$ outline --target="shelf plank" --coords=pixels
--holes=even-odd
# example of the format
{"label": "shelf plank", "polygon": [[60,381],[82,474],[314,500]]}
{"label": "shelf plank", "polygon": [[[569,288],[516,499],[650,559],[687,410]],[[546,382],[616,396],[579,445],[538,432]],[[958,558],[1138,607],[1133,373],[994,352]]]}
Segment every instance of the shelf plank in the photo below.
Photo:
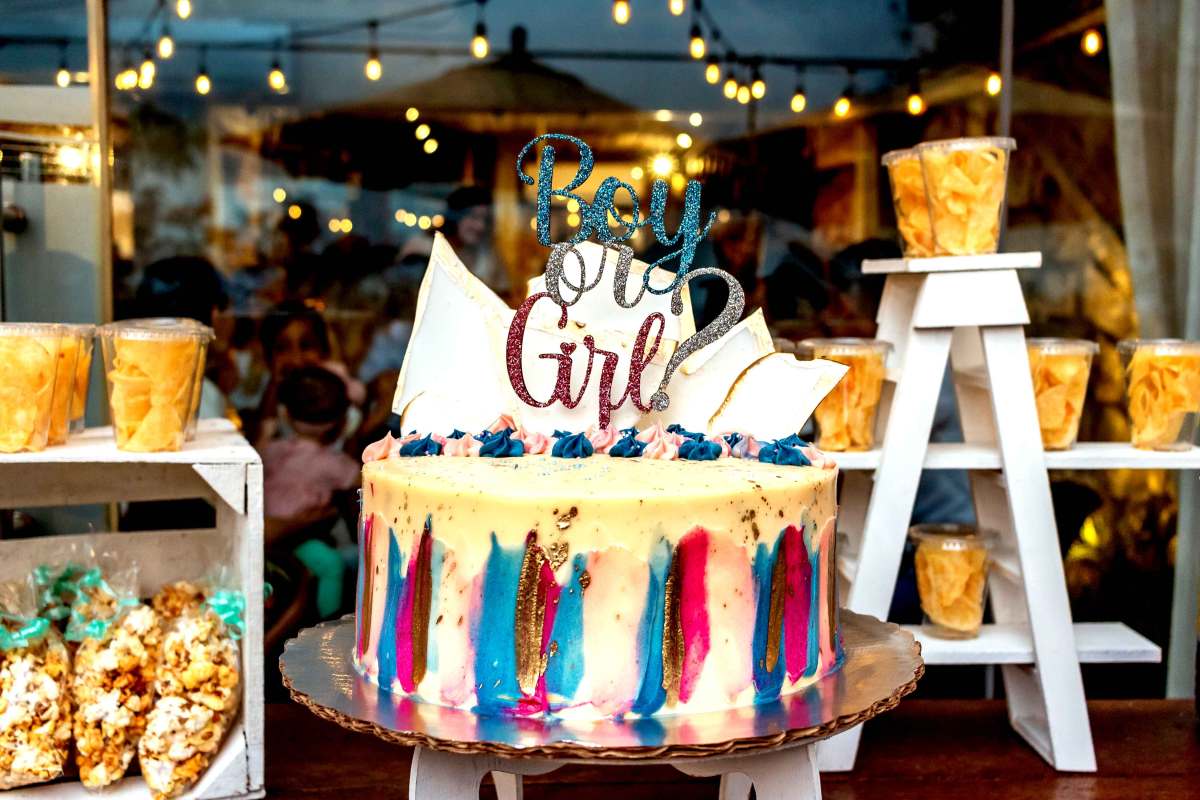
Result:
{"label": "shelf plank", "polygon": [[965,256],[943,256],[919,258],[867,259],[862,262],[863,274],[922,273],[1037,268],[1042,265],[1042,252],[1029,252],[1001,253]]}
{"label": "shelf plank", "polygon": [[10,466],[37,464],[95,463],[100,464],[247,464],[260,462],[257,453],[228,420],[220,419],[200,420],[195,439],[185,444],[182,450],[175,452],[139,453],[123,451],[116,448],[111,427],[90,428],[71,438],[64,445],[49,447],[39,452],[0,454],[0,471]]}
{"label": "shelf plank", "polygon": [[[1162,451],[1142,450],[1121,442],[1080,442],[1071,450],[1045,452],[1045,462],[1048,469],[1200,469],[1200,446],[1181,451]],[[1001,469],[999,450],[991,445],[959,443],[930,443],[924,465],[925,469]],[[874,470],[878,468],[881,451],[877,448],[869,451],[830,453],[841,469],[848,470]]]}
{"label": "shelf plank", "polygon": [[[983,626],[979,636],[973,639],[959,640],[941,639],[930,635],[920,626],[902,626],[921,643],[923,659],[929,664],[1033,664],[1033,647],[1028,625],[1012,624],[988,624]],[[1158,646],[1124,624],[1117,622],[1099,623],[1075,623],[1073,627],[1080,663],[1160,663],[1162,655]]]}

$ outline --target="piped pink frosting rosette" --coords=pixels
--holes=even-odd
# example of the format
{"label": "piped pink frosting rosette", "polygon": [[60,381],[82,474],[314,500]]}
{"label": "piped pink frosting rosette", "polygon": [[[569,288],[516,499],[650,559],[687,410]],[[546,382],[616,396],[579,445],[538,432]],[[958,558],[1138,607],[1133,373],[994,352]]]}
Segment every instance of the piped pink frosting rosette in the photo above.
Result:
{"label": "piped pink frosting rosette", "polygon": [[502,413],[486,430],[490,433],[496,433],[508,429],[515,431],[521,430],[519,426],[513,417],[506,413]]}
{"label": "piped pink frosting rosette", "polygon": [[478,457],[480,452],[481,443],[471,435],[468,434],[456,439],[448,439],[443,446],[443,455],[455,457]]}
{"label": "piped pink frosting rosette", "polygon": [[511,438],[523,442],[526,455],[541,455],[549,452],[552,448],[552,443],[549,437],[539,433],[518,428]]}
{"label": "piped pink frosting rosette", "polygon": [[610,426],[602,428],[592,425],[587,428],[585,434],[593,446],[595,452],[603,454],[608,454],[614,444],[616,444],[622,437],[619,431]]}
{"label": "piped pink frosting rosette", "polygon": [[741,458],[757,459],[761,448],[760,443],[752,436],[746,435],[731,448],[731,456]]}
{"label": "piped pink frosting rosette", "polygon": [[421,437],[418,433],[411,433],[399,438],[395,438],[388,431],[383,438],[368,445],[363,452],[361,460],[365,463],[397,457],[402,446]]}
{"label": "piped pink frosting rosette", "polygon": [[673,460],[677,458],[679,447],[683,440],[682,436],[667,431],[659,422],[638,434],[637,439],[647,444],[643,452],[641,457],[658,460]]}

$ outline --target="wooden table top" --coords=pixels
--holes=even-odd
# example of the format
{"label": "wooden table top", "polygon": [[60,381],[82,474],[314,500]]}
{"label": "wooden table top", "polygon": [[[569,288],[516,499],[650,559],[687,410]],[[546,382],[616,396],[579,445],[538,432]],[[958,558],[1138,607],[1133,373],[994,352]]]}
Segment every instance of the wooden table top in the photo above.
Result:
{"label": "wooden table top", "polygon": [[[1086,798],[1090,800],[1128,800],[1133,797],[1177,800],[1200,797],[1200,730],[1190,701],[1147,700],[1090,702],[1099,774],[1058,774],[1045,764],[1008,725],[1003,701],[909,700],[867,726],[855,772],[823,776],[825,800],[862,800],[885,797],[894,800],[1041,800],[1045,798]],[[295,704],[268,704],[266,770],[268,797],[319,800],[326,798],[405,798],[410,754],[407,748],[390,745],[365,734],[356,734],[319,719]],[[716,779],[689,778],[667,766],[603,767],[569,765],[550,774],[526,779],[526,800],[648,800],[717,798]],[[480,797],[494,798],[490,785],[484,786]]]}

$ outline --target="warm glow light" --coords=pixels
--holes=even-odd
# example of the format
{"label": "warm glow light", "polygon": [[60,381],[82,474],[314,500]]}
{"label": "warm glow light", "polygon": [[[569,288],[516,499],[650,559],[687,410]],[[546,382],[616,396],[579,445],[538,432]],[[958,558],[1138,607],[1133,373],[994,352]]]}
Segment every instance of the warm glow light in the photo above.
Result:
{"label": "warm glow light", "polygon": [[736,97],[737,101],[741,104],[748,104],[751,98],[751,91],[749,87],[744,85],[742,85],[737,88]]}
{"label": "warm glow light", "polygon": [[418,219],[418,227],[422,230],[427,230],[432,226],[432,221],[430,217],[426,215],[421,215]]}
{"label": "warm glow light", "polygon": [[676,142],[679,147],[683,149],[687,149],[691,147],[693,143],[692,137],[687,132],[680,132],[676,138]]}
{"label": "warm glow light", "polygon": [[580,215],[577,213],[569,213],[566,218],[566,222],[568,226],[573,227],[578,227],[581,221]]}
{"label": "warm glow light", "polygon": [[267,79],[270,88],[277,92],[282,92],[286,86],[286,76],[277,62],[274,62],[268,74]]}
{"label": "warm glow light", "polygon": [[644,176],[644,169],[640,166],[634,166],[630,172],[631,178],[635,180],[641,180]]}
{"label": "warm glow light", "polygon": [[736,97],[738,89],[738,84],[735,78],[731,75],[727,75],[723,87],[723,93],[726,98],[731,100]]}
{"label": "warm glow light", "polygon": [[191,0],[177,0],[175,8],[177,16],[181,19],[187,19],[192,14],[192,5]]}
{"label": "warm glow light", "polygon": [[431,217],[432,224],[434,228],[440,228],[444,223],[444,216],[441,214],[436,214]]}
{"label": "warm glow light", "polygon": [[364,64],[364,73],[367,79],[373,81],[378,81],[382,77],[383,71],[382,65],[380,60],[376,55],[372,54]]}
{"label": "warm glow light", "polygon": [[761,77],[757,77],[753,81],[750,88],[751,94],[754,99],[762,99],[766,93],[766,86],[765,82]]}
{"label": "warm glow light", "polygon": [[536,231],[538,223],[537,217],[531,217],[530,222],[530,229]]}
{"label": "warm glow light", "polygon": [[669,0],[668,5],[669,12],[674,16],[680,16],[684,13],[685,7],[685,0]]}
{"label": "warm glow light", "polygon": [[146,57],[142,63],[138,72],[137,83],[138,88],[145,90],[150,89],[153,85],[156,75],[156,66],[152,58]]}
{"label": "warm glow light", "polygon": [[720,79],[720,69],[718,63],[715,61],[711,61],[706,65],[705,76],[706,82],[712,85],[717,84]]}
{"label": "warm glow light", "polygon": [[689,124],[694,127],[700,127],[703,122],[703,118],[701,112],[692,112],[689,116]]}
{"label": "warm glow light", "polygon": [[906,106],[909,114],[915,116],[921,115],[925,109],[925,103],[922,97],[919,93],[913,93],[908,96]]}
{"label": "warm glow light", "polygon": [[203,95],[207,95],[211,90],[212,86],[210,77],[204,72],[197,73],[195,80],[195,88],[198,94]]}
{"label": "warm glow light", "polygon": [[673,118],[672,112],[668,109],[659,109],[655,111],[654,116],[655,120],[661,122],[670,122]]}
{"label": "warm glow light", "polygon": [[419,117],[419,110],[414,107],[407,108],[405,113],[405,117],[407,121],[412,122],[416,121]]}
{"label": "warm glow light", "polygon": [[425,153],[430,154],[434,153],[438,147],[438,143],[436,139],[432,138],[429,138],[425,140],[423,147]]}
{"label": "warm glow light", "polygon": [[175,44],[173,39],[168,32],[164,32],[161,36],[157,43],[157,51],[159,58],[166,60],[170,59],[173,55],[175,51]]}
{"label": "warm glow light", "polygon": [[699,60],[705,57],[707,51],[705,41],[703,37],[698,35],[694,35],[690,38],[689,45],[689,53],[694,60]]}
{"label": "warm glow light", "polygon": [[337,218],[331,218],[328,223],[328,227],[331,232],[336,233],[340,231],[341,225],[341,220]]}
{"label": "warm glow light", "polygon": [[417,139],[420,140],[425,140],[430,135],[431,131],[429,124],[422,123],[416,127],[414,132]]}
{"label": "warm glow light", "polygon": [[1103,38],[1100,32],[1094,28],[1089,28],[1083,35],[1081,39],[1081,49],[1083,53],[1089,56],[1095,56],[1103,49]]}
{"label": "warm glow light", "polygon": [[988,76],[985,83],[985,88],[988,95],[995,96],[999,94],[1003,87],[1002,77],[997,72],[992,72]]}
{"label": "warm glow light", "polygon": [[630,18],[631,12],[630,5],[628,0],[614,0],[612,8],[612,15],[615,22],[619,25],[624,25],[628,23]]}
{"label": "warm glow light", "polygon": [[675,174],[671,175],[670,182],[672,190],[676,192],[681,192],[685,187],[687,182],[685,176],[676,172]]}
{"label": "warm glow light", "polygon": [[351,232],[353,228],[352,221],[348,218],[344,218],[341,222],[341,232],[347,234]]}
{"label": "warm glow light", "polygon": [[576,199],[572,197],[567,200],[566,206],[569,213],[578,213],[580,209],[580,204]]}
{"label": "warm glow light", "polygon": [[406,210],[402,208],[395,211],[394,218],[396,222],[403,224],[406,217]]}
{"label": "warm glow light", "polygon": [[67,88],[71,82],[71,74],[69,70],[64,67],[60,67],[56,72],[55,81],[60,88]]}
{"label": "warm glow light", "polygon": [[791,98],[790,105],[791,110],[795,113],[801,113],[805,110],[807,103],[807,99],[803,90],[798,87]]}
{"label": "warm glow light", "polygon": [[82,148],[71,146],[63,146],[58,149],[56,153],[55,158],[59,166],[64,170],[70,172],[76,172],[80,170],[84,167],[86,160],[86,153]]}
{"label": "warm glow light", "polygon": [[847,96],[843,95],[837,99],[833,107],[834,115],[839,118],[844,118],[851,112],[851,101]]}
{"label": "warm glow light", "polygon": [[124,91],[131,90],[137,86],[139,74],[134,68],[128,66],[115,76],[115,81],[116,89]]}
{"label": "warm glow light", "polygon": [[302,216],[302,211],[300,206],[296,204],[293,204],[289,206],[287,211],[288,217],[294,220],[298,220]]}
{"label": "warm glow light", "polygon": [[487,57],[490,49],[488,40],[484,34],[477,32],[473,37],[470,44],[470,50],[472,55],[477,59],[483,59]]}
{"label": "warm glow light", "polygon": [[282,187],[276,187],[272,193],[273,200],[277,203],[282,203],[286,201],[287,197],[287,191]]}
{"label": "warm glow light", "polygon": [[662,153],[654,156],[651,161],[650,166],[651,172],[658,177],[664,177],[670,174],[674,168],[674,159],[668,154]]}

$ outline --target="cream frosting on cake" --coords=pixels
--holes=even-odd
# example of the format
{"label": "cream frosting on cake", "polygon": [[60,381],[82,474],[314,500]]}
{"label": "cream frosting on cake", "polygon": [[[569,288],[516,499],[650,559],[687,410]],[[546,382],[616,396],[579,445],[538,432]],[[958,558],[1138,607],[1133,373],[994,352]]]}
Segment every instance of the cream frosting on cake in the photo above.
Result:
{"label": "cream frosting on cake", "polygon": [[777,463],[732,455],[736,448],[748,456],[761,448],[749,438],[729,437],[707,451],[708,460],[659,460],[646,455],[655,448],[683,446],[690,437],[660,429],[646,431],[640,457],[624,458],[593,452],[639,434],[595,431],[576,442],[590,457],[479,457],[476,447],[451,447],[462,439],[520,441],[508,428],[474,437],[407,437],[408,451],[460,454],[402,457],[400,439],[376,448],[363,471],[363,508],[356,659],[361,672],[386,689],[484,713],[553,714],[584,717],[702,711],[767,701],[802,689],[840,664],[834,573],[835,467],[799,441],[775,444]]}

